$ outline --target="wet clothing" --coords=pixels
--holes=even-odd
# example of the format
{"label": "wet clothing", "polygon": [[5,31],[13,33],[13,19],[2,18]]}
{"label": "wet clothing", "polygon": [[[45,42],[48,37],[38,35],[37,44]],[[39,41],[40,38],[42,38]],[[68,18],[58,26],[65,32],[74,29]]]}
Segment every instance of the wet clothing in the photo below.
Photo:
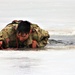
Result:
{"label": "wet clothing", "polygon": [[0,31],[0,40],[4,42],[3,43],[2,47],[5,48],[31,48],[32,42],[34,40],[38,41],[37,42],[37,47],[40,48],[46,46],[46,45],[48,41],[49,36],[48,31],[46,31],[42,29],[36,24],[31,24],[31,33],[29,35],[28,39],[23,42],[19,41],[19,40],[16,36],[16,31],[17,33],[16,29],[18,25],[20,22],[21,21],[15,21],[17,22],[13,22],[9,24],[3,29]]}

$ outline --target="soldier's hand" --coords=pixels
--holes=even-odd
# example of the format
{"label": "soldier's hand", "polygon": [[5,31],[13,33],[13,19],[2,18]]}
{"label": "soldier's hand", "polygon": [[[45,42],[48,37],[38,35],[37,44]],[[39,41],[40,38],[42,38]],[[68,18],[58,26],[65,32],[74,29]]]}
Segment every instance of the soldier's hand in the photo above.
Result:
{"label": "soldier's hand", "polygon": [[4,49],[2,47],[3,41],[0,41],[0,49]]}
{"label": "soldier's hand", "polygon": [[34,40],[32,42],[32,48],[37,48],[37,42],[38,41]]}

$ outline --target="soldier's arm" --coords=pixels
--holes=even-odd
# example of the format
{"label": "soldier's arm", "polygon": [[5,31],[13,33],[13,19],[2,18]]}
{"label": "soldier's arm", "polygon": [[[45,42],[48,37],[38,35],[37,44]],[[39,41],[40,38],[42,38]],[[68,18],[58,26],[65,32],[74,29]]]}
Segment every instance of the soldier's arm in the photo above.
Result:
{"label": "soldier's arm", "polygon": [[12,24],[10,25],[9,23],[7,26],[0,31],[0,41],[4,41],[3,42],[2,44],[3,48],[7,48],[8,46],[8,42],[10,38],[11,34],[12,36],[15,31],[14,25]]}
{"label": "soldier's arm", "polygon": [[32,24],[32,39],[37,41],[37,47],[40,47],[38,48],[42,47],[46,46],[46,45],[48,41],[49,35],[48,31],[46,31],[42,29],[36,24]]}
{"label": "soldier's arm", "polygon": [[50,36],[48,32],[49,31],[47,31],[43,29],[42,30],[39,26],[37,27],[36,27],[35,31],[36,29],[37,39],[39,49],[41,47],[42,47],[46,46],[48,42],[48,39]]}
{"label": "soldier's arm", "polygon": [[36,40],[33,40],[32,43],[32,48],[37,48],[38,46],[38,44]]}
{"label": "soldier's arm", "polygon": [[4,41],[4,39],[2,35],[2,32],[0,30],[0,49],[6,48],[3,46],[5,46]]}
{"label": "soldier's arm", "polygon": [[0,41],[0,49],[4,49],[2,47],[3,41]]}

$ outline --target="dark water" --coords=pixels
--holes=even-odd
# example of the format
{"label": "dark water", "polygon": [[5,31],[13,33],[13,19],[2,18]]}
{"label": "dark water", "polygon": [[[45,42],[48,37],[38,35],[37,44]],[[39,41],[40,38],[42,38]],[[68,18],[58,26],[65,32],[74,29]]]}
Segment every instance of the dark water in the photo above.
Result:
{"label": "dark water", "polygon": [[54,46],[62,46],[60,45],[64,46],[75,45],[75,36],[74,35],[70,36],[72,35],[53,35],[53,37],[52,35],[50,39],[49,37],[49,45]]}
{"label": "dark water", "polygon": [[49,39],[49,43],[47,45],[43,50],[52,50],[50,49],[57,50],[65,49],[63,50],[68,49],[75,49],[75,36],[73,35],[51,35],[51,37]]}

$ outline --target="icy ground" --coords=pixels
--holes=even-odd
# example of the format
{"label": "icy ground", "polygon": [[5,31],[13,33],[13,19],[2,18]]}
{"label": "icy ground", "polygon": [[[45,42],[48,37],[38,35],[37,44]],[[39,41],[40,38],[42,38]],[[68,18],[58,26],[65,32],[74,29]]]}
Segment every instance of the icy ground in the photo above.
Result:
{"label": "icy ground", "polygon": [[56,50],[48,49],[45,51],[46,50],[34,51],[12,51],[14,50],[8,51],[0,51],[0,75],[75,75],[75,51],[74,49],[66,50],[68,49],[60,50]]}

